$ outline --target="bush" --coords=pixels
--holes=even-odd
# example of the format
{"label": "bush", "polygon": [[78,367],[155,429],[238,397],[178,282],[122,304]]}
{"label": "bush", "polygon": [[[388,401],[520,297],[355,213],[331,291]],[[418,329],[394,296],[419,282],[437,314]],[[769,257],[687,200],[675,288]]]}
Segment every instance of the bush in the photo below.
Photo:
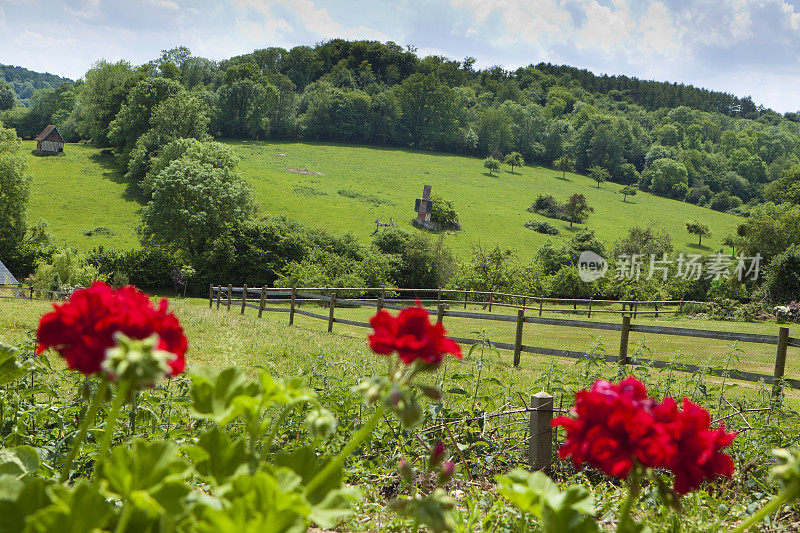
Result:
{"label": "bush", "polygon": [[540,194],[532,205],[526,210],[543,216],[560,220],[568,221],[563,205],[558,202],[552,195]]}
{"label": "bush", "polygon": [[553,235],[558,235],[560,232],[556,227],[549,223],[545,221],[529,221],[524,224],[527,228],[542,234]]}
{"label": "bush", "polygon": [[450,229],[460,230],[459,217],[454,205],[448,200],[443,197],[434,194],[431,198],[433,205],[431,216],[431,220],[439,225],[441,229],[445,230]]}
{"label": "bush", "polygon": [[708,313],[709,309],[709,304],[701,302],[688,302],[683,305],[682,314],[684,315],[691,316]]}
{"label": "bush", "polygon": [[800,293],[800,245],[793,245],[777,256],[770,264],[767,269],[764,285],[768,296],[773,303],[785,303],[796,299]]}
{"label": "bush", "polygon": [[160,289],[172,286],[172,270],[181,266],[170,254],[162,250],[154,248],[146,248],[137,250],[119,251],[107,250],[101,246],[92,250],[87,257],[87,263],[94,266],[100,274],[106,278],[112,285],[119,286],[131,284],[143,289]]}

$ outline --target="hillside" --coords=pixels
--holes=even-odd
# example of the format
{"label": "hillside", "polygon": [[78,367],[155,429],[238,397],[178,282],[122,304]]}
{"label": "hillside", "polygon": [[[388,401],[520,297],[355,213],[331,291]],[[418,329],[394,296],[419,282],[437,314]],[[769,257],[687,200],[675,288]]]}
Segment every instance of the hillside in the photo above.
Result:
{"label": "hillside", "polygon": [[[432,184],[433,192],[453,201],[460,215],[463,231],[445,239],[458,255],[466,254],[474,243],[515,249],[523,260],[528,258],[549,238],[523,227],[527,220],[548,220],[525,210],[540,193],[551,194],[562,201],[575,192],[584,194],[595,211],[584,226],[595,230],[601,239],[611,244],[634,225],[651,223],[663,227],[673,236],[675,247],[696,249],[696,238],[686,234],[684,221],[696,218],[706,221],[713,235],[704,241],[704,250],[718,250],[725,235],[735,228],[737,217],[642,192],[624,203],[617,184],[606,183],[599,189],[585,176],[568,173],[565,181],[557,171],[533,165],[509,173],[506,166],[492,178],[487,174],[480,159],[404,149],[340,145],[328,143],[231,142],[242,158],[240,170],[253,186],[261,215],[283,215],[337,233],[350,232],[367,243],[379,216],[384,223],[393,218],[399,226],[410,230],[409,222],[414,216],[414,200],[421,195],[423,185]],[[100,244],[125,248],[138,246],[134,228],[139,224],[139,203],[112,165],[93,147],[69,144],[63,157],[28,157],[33,178],[29,220],[47,220],[57,238],[84,251]],[[550,220],[562,232],[555,240],[567,240],[571,233],[568,222]],[[113,236],[87,236],[83,234],[99,225],[110,228]],[[299,169],[321,174],[300,174],[286,169]],[[26,141],[25,147],[33,150],[34,144]]]}
{"label": "hillside", "polygon": [[52,74],[36,72],[20,66],[4,65],[0,64],[0,81],[4,81],[9,84],[16,94],[18,99],[23,105],[27,105],[34,92],[40,89],[53,89],[64,83],[72,83],[71,79]]}

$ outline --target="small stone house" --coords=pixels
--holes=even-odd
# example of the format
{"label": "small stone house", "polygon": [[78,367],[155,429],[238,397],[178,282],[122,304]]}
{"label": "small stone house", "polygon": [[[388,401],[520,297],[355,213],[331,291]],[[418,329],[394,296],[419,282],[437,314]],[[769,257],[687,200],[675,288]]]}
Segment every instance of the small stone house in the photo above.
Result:
{"label": "small stone house", "polygon": [[15,297],[17,290],[6,287],[3,287],[3,285],[17,285],[18,283],[16,279],[2,262],[0,260],[0,297]]}
{"label": "small stone house", "polygon": [[47,154],[54,154],[63,152],[65,141],[54,125],[48,125],[35,139],[37,142],[37,152]]}

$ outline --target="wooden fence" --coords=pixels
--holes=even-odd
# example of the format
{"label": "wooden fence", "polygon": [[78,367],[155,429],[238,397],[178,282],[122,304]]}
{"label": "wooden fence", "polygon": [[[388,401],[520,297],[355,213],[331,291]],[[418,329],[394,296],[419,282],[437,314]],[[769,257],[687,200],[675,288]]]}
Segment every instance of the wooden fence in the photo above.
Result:
{"label": "wooden fence", "polygon": [[[487,292],[372,288],[260,288],[236,287],[229,285],[209,286],[209,307],[224,305],[229,312],[233,305],[243,314],[246,308],[256,309],[260,318],[264,311],[289,314],[288,321],[291,326],[297,314],[327,322],[327,331],[332,332],[335,323],[359,327],[370,328],[369,323],[335,317],[336,306],[400,309],[415,301],[436,305],[437,321],[441,322],[447,317],[453,317],[489,321],[510,322],[515,324],[515,343],[491,342],[496,348],[513,351],[513,366],[519,366],[522,353],[579,359],[594,356],[584,352],[525,345],[523,341],[523,327],[524,323],[612,331],[618,331],[620,335],[618,355],[602,355],[606,361],[622,364],[641,364],[691,373],[707,373],[745,382],[762,382],[772,385],[772,396],[777,403],[782,401],[784,385],[800,389],[800,380],[784,377],[788,347],[800,347],[800,338],[790,338],[788,327],[778,327],[778,335],[770,335],[635,324],[630,321],[640,315],[666,313],[679,313],[686,301],[615,301],[555,299]],[[732,369],[712,368],[645,358],[631,359],[628,354],[629,336],[631,332],[776,345],[776,354],[773,375]],[[597,314],[606,313],[621,314],[621,323],[542,317],[544,312]],[[491,310],[492,306],[517,308],[517,316],[468,311],[458,311],[454,308],[462,304],[481,305]],[[303,302],[317,303],[328,307],[327,315],[299,308]],[[457,342],[469,345],[484,342],[477,339],[453,337]],[[572,304],[573,308],[544,308],[543,303]],[[410,292],[415,292],[428,298],[409,299],[398,296]],[[614,304],[623,304],[623,310],[597,308]],[[453,294],[463,296],[462,300],[448,299]],[[336,296],[343,293],[357,295],[349,298]],[[371,294],[378,295],[371,298],[357,296]],[[652,306],[652,309],[640,309],[639,306]],[[278,302],[289,306],[274,306]],[[436,294],[436,299],[430,298],[429,294]],[[578,305],[587,306],[578,310]],[[530,312],[537,316],[525,315]]]}
{"label": "wooden fence", "polygon": [[67,297],[68,293],[59,291],[55,291],[43,289],[39,289],[29,286],[27,287],[22,284],[0,284],[0,298],[9,299],[54,300],[61,300]]}

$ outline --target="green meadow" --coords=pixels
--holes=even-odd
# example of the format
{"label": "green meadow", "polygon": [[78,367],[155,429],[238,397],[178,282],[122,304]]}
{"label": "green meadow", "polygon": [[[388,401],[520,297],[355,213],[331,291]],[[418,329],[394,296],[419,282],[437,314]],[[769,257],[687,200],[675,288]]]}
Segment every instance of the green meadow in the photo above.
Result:
{"label": "green meadow", "polygon": [[[525,261],[549,238],[565,242],[577,228],[587,227],[596,231],[599,238],[611,244],[634,225],[653,224],[668,230],[677,249],[698,249],[695,237],[686,233],[685,221],[697,218],[707,223],[713,235],[705,239],[701,251],[717,251],[726,235],[734,230],[739,218],[682,202],[641,193],[623,202],[619,184],[605,183],[599,189],[588,177],[568,172],[564,180],[559,171],[537,166],[518,168],[512,173],[506,165],[491,177],[478,158],[397,148],[356,146],[324,143],[230,141],[242,158],[240,170],[253,186],[260,216],[281,215],[340,234],[347,232],[368,243],[377,218],[411,230],[410,221],[415,217],[414,200],[420,196],[424,185],[453,202],[460,216],[462,231],[445,235],[445,242],[461,257],[475,244],[511,248]],[[63,156],[29,158],[32,186],[29,218],[33,222],[47,220],[57,239],[84,251],[98,245],[126,248],[138,246],[135,229],[139,222],[141,200],[115,169],[112,158],[89,146],[69,144]],[[575,192],[584,194],[594,210],[587,223],[570,228],[568,223],[543,217],[525,211],[539,194],[550,194],[562,201]],[[562,231],[558,237],[548,237],[523,227],[527,220],[548,220]],[[100,225],[112,230],[112,236],[84,235]],[[26,141],[25,148],[32,150],[35,143]]]}

